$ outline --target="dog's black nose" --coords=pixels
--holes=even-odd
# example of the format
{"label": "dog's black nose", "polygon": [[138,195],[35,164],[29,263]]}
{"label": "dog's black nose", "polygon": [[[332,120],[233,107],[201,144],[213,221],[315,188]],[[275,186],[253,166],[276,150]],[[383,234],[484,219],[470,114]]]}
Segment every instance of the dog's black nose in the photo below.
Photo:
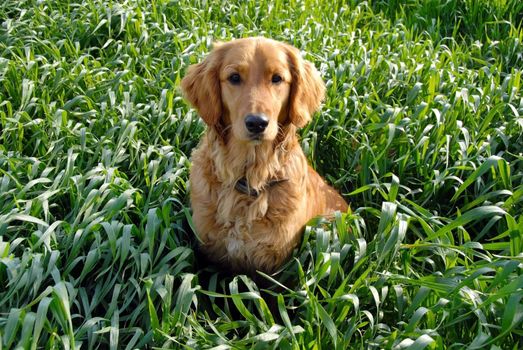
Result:
{"label": "dog's black nose", "polygon": [[245,124],[248,131],[254,134],[259,134],[263,132],[269,124],[269,120],[266,115],[262,114],[250,114],[245,117]]}

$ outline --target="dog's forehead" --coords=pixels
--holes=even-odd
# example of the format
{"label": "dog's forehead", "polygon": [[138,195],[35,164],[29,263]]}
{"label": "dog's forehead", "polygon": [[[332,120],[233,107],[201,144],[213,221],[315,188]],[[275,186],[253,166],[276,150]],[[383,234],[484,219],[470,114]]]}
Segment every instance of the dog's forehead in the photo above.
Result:
{"label": "dog's forehead", "polygon": [[288,66],[288,57],[283,44],[278,42],[266,39],[239,39],[227,43],[226,52],[224,59],[224,65],[239,65],[252,66],[253,64],[260,65],[267,67],[284,67]]}
{"label": "dog's forehead", "polygon": [[255,58],[266,65],[275,65],[286,66],[288,62],[288,57],[286,53],[283,49],[283,46],[279,45],[275,46],[267,43],[262,43],[258,45],[255,51]]}

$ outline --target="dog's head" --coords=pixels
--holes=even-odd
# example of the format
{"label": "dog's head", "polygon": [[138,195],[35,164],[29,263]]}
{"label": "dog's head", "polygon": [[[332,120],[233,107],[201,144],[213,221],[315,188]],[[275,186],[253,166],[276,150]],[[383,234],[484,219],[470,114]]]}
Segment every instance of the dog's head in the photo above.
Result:
{"label": "dog's head", "polygon": [[220,130],[231,129],[231,137],[247,142],[273,141],[277,136],[280,126],[291,123],[298,127],[305,126],[322,101],[325,93],[325,86],[314,66],[309,62],[302,59],[297,49],[289,45],[265,38],[247,38],[216,44],[211,52],[201,63],[190,66],[188,71],[181,84],[185,96],[196,109],[207,124]]}

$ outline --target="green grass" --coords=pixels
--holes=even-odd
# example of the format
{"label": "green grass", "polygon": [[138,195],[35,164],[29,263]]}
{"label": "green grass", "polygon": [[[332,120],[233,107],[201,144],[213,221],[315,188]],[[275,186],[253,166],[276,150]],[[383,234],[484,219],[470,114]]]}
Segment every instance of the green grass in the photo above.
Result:
{"label": "green grass", "polygon": [[[83,348],[265,348],[506,349],[523,348],[523,80],[523,3],[516,0],[381,1],[363,2],[278,1],[260,4],[229,1],[219,4],[208,1],[2,1],[0,11],[0,348]],[[181,98],[178,83],[189,65],[202,59],[213,41],[260,34],[294,44],[319,68],[328,86],[328,96],[318,117],[301,132],[303,145],[314,167],[350,199],[352,211],[331,221],[313,221],[293,259],[276,276],[230,276],[200,262],[195,255],[196,240],[187,223],[190,214],[187,187],[190,154],[205,126]]]}

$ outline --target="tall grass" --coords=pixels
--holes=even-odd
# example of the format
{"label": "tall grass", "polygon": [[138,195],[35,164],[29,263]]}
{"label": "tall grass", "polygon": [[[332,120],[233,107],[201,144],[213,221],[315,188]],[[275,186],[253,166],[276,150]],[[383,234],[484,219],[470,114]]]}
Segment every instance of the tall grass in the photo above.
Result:
{"label": "tall grass", "polygon": [[[459,348],[521,348],[523,344],[523,254],[523,107],[522,82],[523,52],[522,6],[519,1],[385,1],[366,2],[276,1],[272,3],[187,1],[2,1],[0,11],[0,348],[209,348],[384,348],[388,349]],[[265,35],[298,46],[320,71],[328,85],[328,96],[318,117],[301,132],[302,143],[313,165],[350,200],[352,210],[330,221],[312,220],[294,257],[276,276],[231,276],[206,264],[195,254],[196,240],[191,229],[187,185],[190,153],[205,127],[181,97],[178,86],[187,66],[201,59],[215,41],[253,35]]]}

